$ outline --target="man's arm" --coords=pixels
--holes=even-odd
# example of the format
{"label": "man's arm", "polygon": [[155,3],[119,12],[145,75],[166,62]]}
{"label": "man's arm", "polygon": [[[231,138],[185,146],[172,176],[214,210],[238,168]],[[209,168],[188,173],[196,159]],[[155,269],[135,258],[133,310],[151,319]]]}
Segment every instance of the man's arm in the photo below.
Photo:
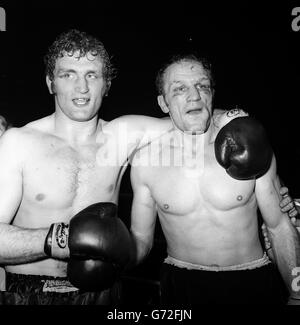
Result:
{"label": "man's arm", "polygon": [[133,191],[133,198],[131,214],[131,232],[135,241],[136,245],[136,264],[140,263],[149,253],[153,245],[153,240],[154,236],[156,219],[157,215],[155,202],[152,197],[148,186],[144,183],[143,178],[143,173],[147,172],[141,167],[131,167],[131,180]]}
{"label": "man's arm", "polygon": [[[300,233],[299,222],[300,224],[299,214],[296,208],[296,199],[292,199],[292,198],[289,193],[289,189],[287,187],[283,186],[282,185],[279,192],[281,196],[280,206],[281,212],[285,213],[286,212],[287,212],[293,225],[294,225],[299,233]],[[270,240],[268,236],[268,232],[266,227],[264,223],[263,223],[261,228],[264,239],[264,244],[268,254],[272,261],[274,258],[271,245]]]}
{"label": "man's arm", "polygon": [[275,157],[273,155],[271,166],[266,174],[256,180],[256,187],[255,191],[259,208],[269,233],[276,263],[290,293],[290,296],[295,298],[300,299],[300,292],[293,291],[292,286],[293,277],[292,271],[295,267],[300,266],[300,243],[298,233],[291,223],[290,219],[286,213],[281,212],[279,205],[281,199],[280,192],[280,182],[277,174]]}
{"label": "man's arm", "polygon": [[107,123],[103,127],[103,134],[105,134],[108,139],[113,138],[118,144],[122,144],[123,147],[128,148],[129,156],[132,151],[140,148],[146,145],[156,139],[169,132],[173,129],[173,125],[170,118],[157,118],[148,116],[140,115],[124,115],[113,120]]}
{"label": "man's arm", "polygon": [[0,139],[0,227],[0,264],[20,264],[36,260],[45,257],[43,246],[48,229],[30,229],[22,228],[10,225],[21,203],[23,193],[22,172],[22,158],[24,149],[20,144],[22,135],[18,129],[9,129]]}

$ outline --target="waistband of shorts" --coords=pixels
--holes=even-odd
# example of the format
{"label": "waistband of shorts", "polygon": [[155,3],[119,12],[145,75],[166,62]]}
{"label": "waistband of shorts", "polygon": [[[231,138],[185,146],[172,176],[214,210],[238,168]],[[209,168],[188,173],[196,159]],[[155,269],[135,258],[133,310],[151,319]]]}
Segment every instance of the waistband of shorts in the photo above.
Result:
{"label": "waistband of shorts", "polygon": [[214,271],[216,272],[221,271],[230,271],[249,270],[257,268],[259,268],[268,264],[272,262],[270,260],[269,258],[266,253],[267,252],[264,252],[263,257],[259,259],[252,261],[240,264],[227,266],[209,266],[191,263],[179,260],[170,256],[166,256],[168,257],[164,260],[164,263],[172,265],[181,268],[185,268],[189,270],[193,270]]}
{"label": "waistband of shorts", "polygon": [[79,289],[73,286],[67,277],[56,277],[44,275],[21,274],[6,272],[6,286],[8,287],[12,284],[16,285],[24,283],[29,285],[32,287],[39,288],[43,292],[50,292],[65,293],[69,292],[78,291]]}

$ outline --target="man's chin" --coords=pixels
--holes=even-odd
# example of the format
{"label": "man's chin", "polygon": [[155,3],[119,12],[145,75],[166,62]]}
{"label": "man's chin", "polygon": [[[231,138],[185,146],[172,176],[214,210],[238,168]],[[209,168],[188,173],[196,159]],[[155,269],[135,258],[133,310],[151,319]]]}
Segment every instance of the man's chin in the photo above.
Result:
{"label": "man's chin", "polygon": [[200,126],[194,127],[187,126],[183,127],[179,127],[175,125],[174,125],[176,129],[186,134],[195,135],[200,135],[206,132],[208,128],[204,127],[205,128],[198,127]]}
{"label": "man's chin", "polygon": [[211,119],[208,118],[208,119],[200,121],[198,121],[198,123],[195,121],[191,123],[183,123],[180,125],[173,120],[173,125],[182,132],[195,135],[202,134],[206,132],[207,132],[208,129],[210,124]]}
{"label": "man's chin", "polygon": [[194,135],[198,135],[203,134],[208,131],[209,125],[211,123],[208,123],[204,125],[187,125],[185,131],[183,132],[189,133]]}
{"label": "man's chin", "polygon": [[76,114],[71,114],[71,116],[69,116],[73,121],[80,122],[86,122],[91,120],[96,116],[91,114],[86,114],[83,112]]}
{"label": "man's chin", "polygon": [[184,131],[186,134],[196,135],[200,135],[205,133],[207,130],[208,129],[191,129]]}

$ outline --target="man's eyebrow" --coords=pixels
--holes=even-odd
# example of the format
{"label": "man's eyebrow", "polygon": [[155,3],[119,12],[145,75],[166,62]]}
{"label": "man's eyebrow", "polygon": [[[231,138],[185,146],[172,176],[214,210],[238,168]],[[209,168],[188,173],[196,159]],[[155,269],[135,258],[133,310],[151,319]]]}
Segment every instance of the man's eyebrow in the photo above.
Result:
{"label": "man's eyebrow", "polygon": [[200,81],[206,80],[210,81],[210,78],[207,76],[203,76],[198,79]]}
{"label": "man's eyebrow", "polygon": [[184,82],[179,80],[175,80],[171,82],[171,85],[176,84],[181,84]]}
{"label": "man's eyebrow", "polygon": [[[209,77],[205,76],[204,76],[202,77],[201,77],[197,79],[196,78],[196,82],[209,81],[210,81]],[[183,80],[175,80],[171,82],[170,86],[179,84],[183,84],[186,82]]]}
{"label": "man's eyebrow", "polygon": [[[59,73],[63,73],[62,72],[64,73],[66,72],[73,73],[77,73],[77,71],[73,69],[59,68],[57,72]],[[99,73],[99,71],[97,70],[89,70],[84,73],[86,74],[95,73]]]}
{"label": "man's eyebrow", "polygon": [[100,72],[97,70],[90,70],[85,73],[88,74],[93,73],[97,74]]}
{"label": "man's eyebrow", "polygon": [[59,73],[64,72],[68,72],[75,73],[77,72],[73,69],[71,69],[59,68],[57,72]]}

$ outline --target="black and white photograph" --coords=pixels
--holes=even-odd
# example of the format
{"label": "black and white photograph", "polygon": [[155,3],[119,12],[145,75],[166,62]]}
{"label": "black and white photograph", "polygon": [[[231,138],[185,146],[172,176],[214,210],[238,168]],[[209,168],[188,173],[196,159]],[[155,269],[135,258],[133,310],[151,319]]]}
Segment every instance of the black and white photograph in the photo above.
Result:
{"label": "black and white photograph", "polygon": [[105,308],[102,317],[108,320],[129,320],[136,323],[168,319],[177,321],[198,319],[201,305],[256,305],[257,311],[271,306],[300,305],[300,106],[299,102],[300,72],[300,2],[265,4],[250,2],[138,2],[88,1],[84,2],[0,1],[0,305],[98,305]]}

